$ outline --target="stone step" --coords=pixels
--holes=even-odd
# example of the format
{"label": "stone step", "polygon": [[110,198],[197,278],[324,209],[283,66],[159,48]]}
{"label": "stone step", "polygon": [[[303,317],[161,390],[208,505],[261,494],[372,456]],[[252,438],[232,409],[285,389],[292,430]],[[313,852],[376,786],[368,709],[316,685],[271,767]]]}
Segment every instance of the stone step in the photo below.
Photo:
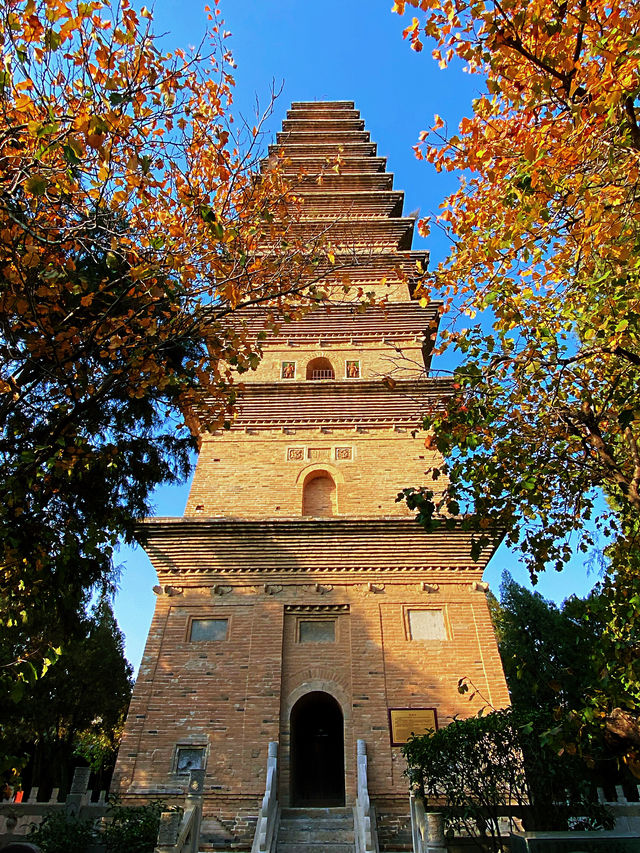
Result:
{"label": "stone step", "polygon": [[278,837],[277,848],[278,853],[332,853],[354,853],[354,836],[353,811],[351,807],[310,808],[282,808]]}
{"label": "stone step", "polygon": [[335,844],[326,842],[292,843],[284,843],[278,842],[276,849],[277,853],[326,853],[354,853],[354,845],[346,843],[337,843]]}
{"label": "stone step", "polygon": [[303,817],[312,818],[319,818],[323,817],[332,818],[339,817],[353,819],[353,809],[349,806],[336,806],[334,807],[283,807],[281,810],[281,819],[294,819]]}
{"label": "stone step", "polygon": [[338,831],[342,830],[347,831],[353,828],[353,819],[324,818],[312,819],[299,819],[291,820],[280,820],[281,831],[296,831],[333,830]]}
{"label": "stone step", "polygon": [[279,843],[296,843],[319,842],[344,843],[354,843],[354,831],[347,826],[341,826],[337,828],[314,827],[294,828],[286,826],[283,828],[281,824],[278,836]]}
{"label": "stone step", "polygon": [[302,816],[294,818],[280,817],[280,824],[297,828],[302,826],[332,828],[349,827],[353,825],[353,814],[344,817],[340,816],[320,816],[316,817],[308,816]]}

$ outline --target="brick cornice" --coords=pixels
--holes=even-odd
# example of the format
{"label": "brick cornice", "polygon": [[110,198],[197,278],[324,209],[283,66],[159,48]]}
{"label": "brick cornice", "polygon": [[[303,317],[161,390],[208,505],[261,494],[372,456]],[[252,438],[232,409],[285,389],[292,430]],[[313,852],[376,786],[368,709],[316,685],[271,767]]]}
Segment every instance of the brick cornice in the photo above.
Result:
{"label": "brick cornice", "polygon": [[[320,427],[328,428],[349,427],[372,428],[419,427],[425,409],[440,406],[452,392],[452,384],[450,379],[402,380],[387,384],[382,380],[352,380],[286,380],[264,383],[247,383],[239,394],[236,416],[230,425],[230,429],[258,429]],[[205,399],[203,415],[206,419],[207,403]]]}
{"label": "brick cornice", "polygon": [[[442,303],[435,301],[424,308],[415,302],[400,302],[368,307],[365,311],[358,310],[358,306],[351,303],[343,304],[331,304],[328,310],[324,306],[307,313],[294,323],[283,323],[278,332],[269,334],[268,341],[270,345],[288,341],[299,343],[306,341],[317,343],[324,339],[333,341],[354,340],[361,341],[384,340],[398,338],[404,340],[420,338],[437,329]],[[246,308],[236,314],[235,319],[256,334],[264,328],[267,314],[264,308]]]}
{"label": "brick cornice", "polygon": [[296,575],[310,571],[353,572],[386,572],[439,570],[481,574],[499,542],[499,535],[494,543],[484,548],[478,561],[471,560],[472,533],[458,528],[427,533],[411,518],[389,517],[351,517],[320,518],[301,517],[285,519],[206,518],[194,517],[149,519],[139,526],[140,537],[157,571],[173,573],[280,573]]}

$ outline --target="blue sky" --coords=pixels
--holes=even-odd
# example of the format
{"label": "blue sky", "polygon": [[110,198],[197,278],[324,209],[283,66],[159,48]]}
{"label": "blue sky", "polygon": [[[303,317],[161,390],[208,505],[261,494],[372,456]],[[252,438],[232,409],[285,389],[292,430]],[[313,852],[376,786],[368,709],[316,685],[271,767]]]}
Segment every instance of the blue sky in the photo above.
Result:
{"label": "blue sky", "polygon": [[[401,36],[410,19],[391,14],[391,0],[322,0],[221,0],[225,27],[233,33],[228,42],[237,63],[234,113],[245,116],[253,125],[256,100],[262,107],[269,103],[271,87],[282,90],[267,128],[265,144],[275,135],[290,103],[297,100],[354,100],[381,155],[388,158],[387,169],[395,175],[394,186],[405,192],[405,212],[420,209],[422,215],[436,212],[445,195],[456,187],[455,175],[439,175],[428,165],[415,159],[412,149],[421,130],[429,128],[436,113],[444,118],[450,128],[455,128],[462,117],[470,113],[471,100],[481,93],[482,79],[465,74],[460,66],[441,71],[427,48],[420,54],[413,53]],[[155,574],[141,548],[123,548],[119,554],[123,570],[115,610],[126,639],[127,656],[137,669],[153,612]],[[201,43],[207,23],[202,0],[157,0],[154,7],[155,32],[163,35],[163,47],[187,47]],[[536,587],[543,595],[560,601],[572,593],[585,594],[595,580],[578,561],[560,575],[550,570]],[[526,575],[506,548],[500,549],[485,576],[496,592],[503,570],[508,569],[519,582],[526,582]],[[188,486],[159,490],[156,497],[156,514],[172,516],[183,514]],[[448,253],[446,242],[436,229],[426,241],[416,236],[413,247],[429,249],[433,266]]]}

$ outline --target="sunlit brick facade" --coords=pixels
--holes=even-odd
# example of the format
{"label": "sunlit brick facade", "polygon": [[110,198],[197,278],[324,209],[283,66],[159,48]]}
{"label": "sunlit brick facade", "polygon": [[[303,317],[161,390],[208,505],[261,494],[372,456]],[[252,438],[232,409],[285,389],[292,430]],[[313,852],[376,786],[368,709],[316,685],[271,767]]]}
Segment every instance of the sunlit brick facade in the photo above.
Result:
{"label": "sunlit brick facade", "polygon": [[[369,791],[377,812],[381,848],[398,850],[408,843],[408,796],[400,747],[392,745],[389,709],[434,709],[439,726],[478,709],[456,690],[459,678],[467,675],[494,706],[506,705],[508,696],[481,581],[489,552],[476,564],[471,560],[469,536],[458,530],[425,534],[396,496],[401,487],[421,483],[434,458],[417,429],[421,409],[447,395],[446,381],[424,378],[440,305],[423,308],[410,297],[418,263],[427,263],[423,252],[410,251],[414,220],[401,217],[403,201],[351,102],[293,104],[276,145],[287,152],[292,176],[307,172],[299,187],[305,228],[339,218],[345,253],[337,259],[355,284],[386,298],[387,303],[358,314],[350,304],[309,314],[269,340],[261,367],[249,377],[232,429],[204,437],[185,516],[148,521],[146,549],[157,571],[160,593],[128,719],[116,773],[116,784],[124,797],[177,796],[184,790],[187,766],[200,763],[206,768],[204,845],[249,844],[265,782],[268,743],[280,742],[279,798],[283,805],[327,805],[354,802],[356,739],[365,740],[369,759]],[[340,148],[341,168],[318,183],[316,177]],[[259,311],[249,320],[261,327]]]}

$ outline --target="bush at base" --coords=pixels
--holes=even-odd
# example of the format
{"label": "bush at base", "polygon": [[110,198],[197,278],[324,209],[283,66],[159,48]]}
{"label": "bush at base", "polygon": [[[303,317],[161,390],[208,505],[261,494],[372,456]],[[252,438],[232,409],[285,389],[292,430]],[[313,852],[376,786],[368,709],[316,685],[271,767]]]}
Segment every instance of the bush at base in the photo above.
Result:
{"label": "bush at base", "polygon": [[109,812],[110,822],[105,830],[103,838],[106,846],[107,853],[153,853],[156,843],[161,813],[166,809],[166,804],[158,801],[139,806],[125,806],[115,802]]}
{"label": "bush at base", "polygon": [[32,826],[29,833],[29,840],[38,845],[44,853],[84,853],[86,847],[96,840],[96,833],[91,820],[84,820],[71,816],[64,812],[55,812],[47,815],[38,826]]}

